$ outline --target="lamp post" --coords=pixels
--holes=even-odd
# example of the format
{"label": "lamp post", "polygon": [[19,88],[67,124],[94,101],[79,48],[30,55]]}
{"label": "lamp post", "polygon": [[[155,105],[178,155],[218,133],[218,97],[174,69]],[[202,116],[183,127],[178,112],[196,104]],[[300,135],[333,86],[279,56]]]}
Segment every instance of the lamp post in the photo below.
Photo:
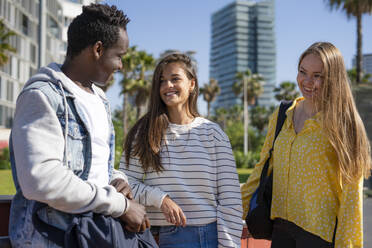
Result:
{"label": "lamp post", "polygon": [[246,75],[243,75],[243,86],[244,94],[243,92],[244,98],[243,102],[244,112],[244,155],[247,155],[248,153],[248,105],[247,86],[247,79]]}

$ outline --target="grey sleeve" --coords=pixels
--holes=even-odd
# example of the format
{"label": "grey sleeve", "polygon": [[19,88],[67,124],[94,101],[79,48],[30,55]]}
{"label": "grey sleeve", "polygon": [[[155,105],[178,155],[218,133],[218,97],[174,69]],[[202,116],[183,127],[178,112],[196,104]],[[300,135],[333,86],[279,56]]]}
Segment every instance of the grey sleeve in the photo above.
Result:
{"label": "grey sleeve", "polygon": [[55,112],[50,105],[46,96],[40,90],[30,90],[21,94],[18,99],[12,132],[12,140],[14,151],[18,181],[25,197],[37,201],[43,202],[54,208],[65,212],[76,213],[91,211],[117,217],[122,214],[126,206],[126,202],[125,197],[112,186],[99,187],[94,184],[82,180],[71,171],[63,165],[64,141],[62,130]]}

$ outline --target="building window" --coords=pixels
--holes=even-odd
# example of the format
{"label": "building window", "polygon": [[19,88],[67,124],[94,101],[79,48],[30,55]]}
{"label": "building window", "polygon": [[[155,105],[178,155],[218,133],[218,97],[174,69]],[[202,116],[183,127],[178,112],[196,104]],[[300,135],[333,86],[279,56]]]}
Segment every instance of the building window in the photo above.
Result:
{"label": "building window", "polygon": [[7,91],[6,98],[7,100],[12,102],[13,100],[13,83],[9,80],[7,80]]}
{"label": "building window", "polygon": [[3,114],[4,110],[3,112],[4,106],[1,106],[0,104],[0,126],[5,126],[3,115]]}
{"label": "building window", "polygon": [[5,107],[5,126],[6,128],[10,128],[12,127],[13,117],[13,110],[11,108],[7,107]]}
{"label": "building window", "polygon": [[30,44],[30,49],[31,61],[34,63],[36,63],[36,46],[31,43]]}
{"label": "building window", "polygon": [[57,23],[54,19],[49,16],[48,15],[47,23],[48,29],[51,34],[56,38],[59,39],[60,37],[60,29]]}
{"label": "building window", "polygon": [[28,17],[27,16],[23,14],[22,17],[22,32],[26,35],[28,35],[28,31],[29,25]]}

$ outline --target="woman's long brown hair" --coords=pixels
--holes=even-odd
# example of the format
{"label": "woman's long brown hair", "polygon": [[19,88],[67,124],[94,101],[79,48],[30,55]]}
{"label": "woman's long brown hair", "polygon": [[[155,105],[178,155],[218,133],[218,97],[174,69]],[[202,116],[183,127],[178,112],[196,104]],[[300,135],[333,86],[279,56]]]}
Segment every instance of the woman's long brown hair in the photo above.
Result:
{"label": "woman's long brown hair", "polygon": [[321,90],[320,99],[316,100],[317,109],[321,112],[322,124],[329,141],[337,154],[339,171],[342,181],[347,183],[360,179],[363,175],[368,178],[371,168],[371,154],[369,141],[362,121],[356,107],[342,56],[339,50],[333,44],[326,42],[318,42],[313,44],[301,55],[298,66],[307,55],[313,54],[319,57],[323,63],[323,83]]}
{"label": "woman's long brown hair", "polygon": [[174,53],[168,55],[159,61],[155,69],[152,81],[151,94],[147,112],[143,117],[139,119],[129,132],[125,140],[124,147],[126,165],[129,166],[129,162],[132,157],[138,158],[142,167],[145,172],[152,170],[158,172],[163,170],[161,163],[160,151],[163,144],[163,139],[169,123],[167,112],[167,108],[160,96],[160,82],[163,72],[165,66],[171,63],[177,63],[183,68],[189,80],[195,80],[195,86],[193,92],[190,93],[188,100],[188,110],[193,117],[199,116],[197,108],[197,101],[199,89],[196,75],[196,71],[191,60],[187,55],[179,53]]}

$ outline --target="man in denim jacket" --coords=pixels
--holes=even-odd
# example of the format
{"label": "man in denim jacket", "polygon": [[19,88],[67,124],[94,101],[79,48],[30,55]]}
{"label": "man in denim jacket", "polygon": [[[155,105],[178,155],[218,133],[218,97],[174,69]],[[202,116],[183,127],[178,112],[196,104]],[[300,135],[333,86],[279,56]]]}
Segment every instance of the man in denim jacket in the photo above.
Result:
{"label": "man in denim jacket", "polygon": [[124,221],[131,231],[145,230],[149,225],[144,207],[131,200],[131,195],[126,176],[113,168],[114,156],[114,132],[108,102],[103,92],[94,83],[104,85],[114,72],[122,68],[121,57],[126,53],[129,43],[125,25],[129,22],[123,12],[107,5],[93,4],[83,7],[83,13],[73,20],[68,31],[68,44],[66,60],[63,65],[53,63],[41,69],[27,83],[17,99],[16,111],[10,141],[12,171],[17,193],[12,202],[9,231],[12,247],[57,247],[57,245],[43,237],[35,228],[32,221],[32,213],[35,202],[47,203],[47,207],[38,212],[38,216],[47,223],[65,231],[73,214],[90,211],[119,218]]}

